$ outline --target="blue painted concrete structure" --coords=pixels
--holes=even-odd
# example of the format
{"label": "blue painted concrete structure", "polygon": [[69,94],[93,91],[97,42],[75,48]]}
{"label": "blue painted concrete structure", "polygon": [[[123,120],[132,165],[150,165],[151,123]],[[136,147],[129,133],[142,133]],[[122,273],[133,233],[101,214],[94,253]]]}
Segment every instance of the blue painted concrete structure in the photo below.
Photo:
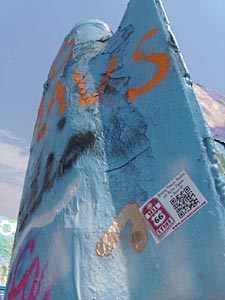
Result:
{"label": "blue painted concrete structure", "polygon": [[[224,202],[225,198],[224,173],[217,157],[217,150],[204,118],[193,88],[190,76],[185,66],[160,2],[156,0],[131,0],[117,32],[113,35],[103,23],[93,20],[77,25],[66,38],[53,64],[46,82],[34,132],[21,204],[8,284],[5,299],[10,300],[62,299],[67,300],[199,300],[225,299],[225,225]],[[209,203],[157,246],[147,228],[147,242],[144,231],[131,235],[136,225],[128,223],[117,238],[119,219],[125,222],[134,213],[136,205],[140,206],[160,190],[182,170],[186,171]],[[114,230],[105,235],[110,239],[104,252],[97,251],[96,245],[112,223]],[[136,242],[142,241],[142,249],[138,249]],[[128,213],[121,214],[127,207],[131,208]]]}

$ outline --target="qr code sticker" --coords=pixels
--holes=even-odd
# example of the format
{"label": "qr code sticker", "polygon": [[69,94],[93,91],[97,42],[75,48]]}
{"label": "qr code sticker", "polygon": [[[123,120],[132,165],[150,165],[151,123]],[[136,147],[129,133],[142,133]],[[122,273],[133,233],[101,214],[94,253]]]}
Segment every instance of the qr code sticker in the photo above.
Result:
{"label": "qr code sticker", "polygon": [[154,239],[156,243],[160,242],[169,235],[176,230],[207,204],[207,200],[206,199],[187,173],[183,170],[158,192],[149,199],[140,207],[140,211],[148,225]]}
{"label": "qr code sticker", "polygon": [[173,198],[170,201],[170,202],[178,215],[181,220],[187,214],[191,211],[197,206],[198,206],[200,202],[189,186],[187,186]]}

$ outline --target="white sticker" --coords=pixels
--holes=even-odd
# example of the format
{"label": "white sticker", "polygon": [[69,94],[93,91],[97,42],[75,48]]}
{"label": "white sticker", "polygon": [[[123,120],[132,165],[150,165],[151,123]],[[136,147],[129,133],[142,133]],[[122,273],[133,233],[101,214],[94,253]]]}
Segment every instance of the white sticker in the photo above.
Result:
{"label": "white sticker", "polygon": [[185,222],[191,217],[200,209],[207,204],[207,201],[184,170],[171,181],[160,191],[145,203],[139,210],[150,227],[151,232],[156,243],[158,243],[170,234]]}

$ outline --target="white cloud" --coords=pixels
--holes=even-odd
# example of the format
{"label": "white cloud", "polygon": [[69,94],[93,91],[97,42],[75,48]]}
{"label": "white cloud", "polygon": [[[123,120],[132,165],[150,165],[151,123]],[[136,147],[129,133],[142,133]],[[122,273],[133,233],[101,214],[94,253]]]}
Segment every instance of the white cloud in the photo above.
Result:
{"label": "white cloud", "polygon": [[24,175],[26,170],[27,162],[27,153],[25,153],[23,148],[20,147],[22,146],[12,145],[0,142],[0,169],[1,167],[0,174],[0,180],[10,182],[19,185],[23,184]]}
{"label": "white cloud", "polygon": [[0,213],[1,211],[0,215],[10,217],[16,219],[18,214],[20,201],[22,193],[22,186],[20,187],[16,185],[0,182]]}
{"label": "white cloud", "polygon": [[17,217],[20,200],[22,192],[23,185],[28,159],[28,147],[24,145],[23,139],[17,137],[11,132],[0,129],[0,215],[16,218]]}
{"label": "white cloud", "polygon": [[23,139],[15,136],[12,132],[1,129],[0,130],[0,137],[1,139],[4,138],[11,140],[13,140],[23,142]]}

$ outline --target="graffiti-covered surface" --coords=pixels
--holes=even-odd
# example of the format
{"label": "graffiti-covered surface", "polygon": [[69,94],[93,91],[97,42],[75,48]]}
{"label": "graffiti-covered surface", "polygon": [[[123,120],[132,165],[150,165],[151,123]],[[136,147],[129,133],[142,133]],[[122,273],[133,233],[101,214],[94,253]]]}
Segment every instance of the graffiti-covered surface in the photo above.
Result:
{"label": "graffiti-covered surface", "polygon": [[5,287],[7,279],[10,263],[12,253],[14,238],[15,235],[17,222],[13,219],[1,216],[0,217],[0,286]]}
{"label": "graffiti-covered surface", "polygon": [[[192,87],[190,76],[184,65],[160,2],[152,0],[131,0],[117,32],[113,34],[105,23],[95,20],[78,23],[66,37],[50,70],[41,101],[34,130],[30,156],[20,208],[18,224],[5,300],[72,300],[137,300],[201,300],[224,299],[225,291],[224,281],[225,271],[224,178],[219,166],[216,149]],[[149,222],[160,237],[160,244],[156,244],[150,232]],[[163,232],[174,225],[172,233],[163,238]],[[165,201],[171,201],[172,214]],[[139,211],[146,203],[146,211]],[[185,181],[180,174],[185,174]]]}

